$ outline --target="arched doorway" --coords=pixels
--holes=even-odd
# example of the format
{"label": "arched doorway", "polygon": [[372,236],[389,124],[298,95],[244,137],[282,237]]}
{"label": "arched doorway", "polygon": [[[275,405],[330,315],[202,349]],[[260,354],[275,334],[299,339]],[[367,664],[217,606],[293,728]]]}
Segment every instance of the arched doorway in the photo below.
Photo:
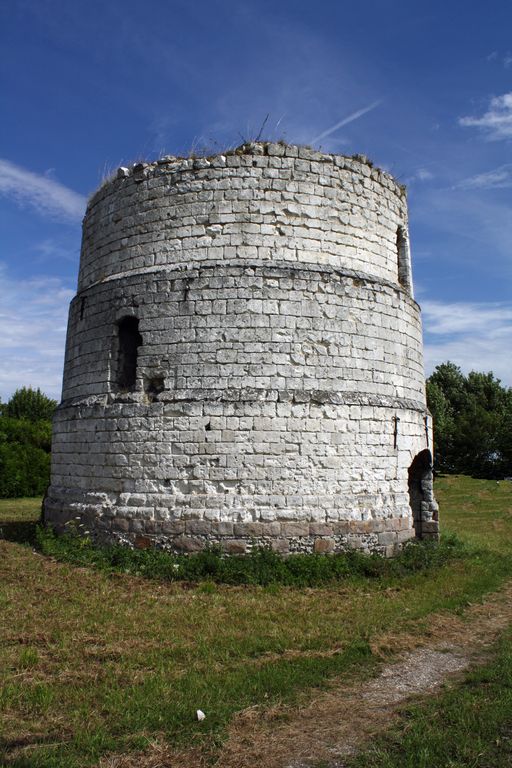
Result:
{"label": "arched doorway", "polygon": [[432,455],[426,448],[415,457],[408,470],[408,488],[410,505],[413,515],[414,530],[417,538],[431,537],[431,522],[437,520],[437,505],[433,493]]}

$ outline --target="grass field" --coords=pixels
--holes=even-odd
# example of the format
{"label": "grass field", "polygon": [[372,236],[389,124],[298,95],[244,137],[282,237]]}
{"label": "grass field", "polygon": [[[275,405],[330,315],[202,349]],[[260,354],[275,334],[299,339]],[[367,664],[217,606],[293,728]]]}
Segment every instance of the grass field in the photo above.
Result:
{"label": "grass field", "polygon": [[[1,676],[2,764],[11,768],[76,768],[95,765],[103,754],[143,749],[156,736],[176,746],[203,745],[212,756],[235,712],[251,706],[271,706],[279,702],[300,702],[312,688],[325,685],[334,675],[369,675],[379,662],[370,649],[385,632],[421,632],[433,611],[461,611],[467,604],[480,600],[512,576],[512,484],[448,477],[437,480],[436,492],[441,505],[443,531],[455,532],[470,545],[465,555],[443,565],[400,577],[387,576],[379,579],[351,578],[317,588],[230,586],[211,583],[168,583],[62,563],[34,551],[31,543],[40,500],[0,500],[0,526],[7,540],[0,541]],[[207,714],[200,724],[194,716],[198,708]]]}

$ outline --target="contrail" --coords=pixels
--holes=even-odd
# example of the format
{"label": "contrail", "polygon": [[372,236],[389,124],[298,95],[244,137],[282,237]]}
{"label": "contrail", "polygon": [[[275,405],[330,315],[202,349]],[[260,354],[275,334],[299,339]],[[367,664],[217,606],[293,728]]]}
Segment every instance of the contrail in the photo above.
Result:
{"label": "contrail", "polygon": [[311,140],[310,144],[315,144],[340,128],[348,124],[374,109],[381,104],[382,100],[377,100],[368,106],[353,113],[317,136]]}

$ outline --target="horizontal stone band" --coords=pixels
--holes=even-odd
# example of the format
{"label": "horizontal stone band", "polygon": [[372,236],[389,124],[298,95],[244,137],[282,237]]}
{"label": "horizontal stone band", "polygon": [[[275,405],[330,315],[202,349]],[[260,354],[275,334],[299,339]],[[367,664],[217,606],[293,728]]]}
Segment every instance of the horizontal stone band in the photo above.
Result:
{"label": "horizontal stone band", "polygon": [[331,280],[351,279],[361,285],[366,283],[372,286],[381,286],[392,289],[400,293],[401,297],[414,306],[419,307],[408,291],[397,283],[359,271],[318,264],[295,264],[284,261],[275,261],[269,262],[241,260],[229,260],[215,261],[209,260],[197,263],[192,266],[183,264],[164,265],[126,270],[108,276],[90,285],[78,292],[75,302],[99,285],[111,282],[120,281],[133,277],[157,275],[162,274],[167,279],[185,279],[192,280],[199,277],[203,277],[208,270],[214,274],[219,268],[223,269],[224,274],[229,274],[230,270],[234,272],[253,270],[259,275],[273,277],[295,277],[303,279],[313,275],[320,275]]}
{"label": "horizontal stone band", "polygon": [[282,402],[361,406],[413,411],[428,414],[429,412],[424,403],[415,400],[349,391],[298,390],[247,389],[201,389],[163,392],[156,401],[148,404],[140,393],[130,393],[117,395],[101,395],[82,398],[71,398],[60,403],[59,410],[80,406],[90,407],[97,406],[103,407],[115,404],[139,405],[142,409],[150,407],[153,414],[160,407],[165,412],[165,405],[195,402]]}

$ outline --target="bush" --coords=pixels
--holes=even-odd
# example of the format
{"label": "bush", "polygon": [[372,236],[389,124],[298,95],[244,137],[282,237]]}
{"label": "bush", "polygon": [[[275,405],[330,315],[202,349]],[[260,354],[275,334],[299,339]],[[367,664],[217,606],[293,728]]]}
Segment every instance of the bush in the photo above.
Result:
{"label": "bush", "polygon": [[123,572],[166,581],[180,581],[269,586],[275,584],[297,587],[321,586],[348,578],[392,578],[440,567],[452,560],[464,557],[468,553],[465,547],[455,536],[443,537],[440,544],[428,541],[409,543],[396,558],[388,559],[378,555],[369,555],[355,551],[331,555],[301,554],[283,557],[269,549],[259,548],[246,555],[226,557],[215,547],[190,555],[174,555],[159,549],[134,550],[122,545],[95,546],[89,538],[68,533],[57,537],[49,528],[38,527],[37,536],[38,546],[43,553],[73,564],[94,566],[110,572]]}
{"label": "bush", "polygon": [[43,495],[49,483],[50,469],[51,425],[49,421],[31,422],[27,420],[21,420],[0,415],[0,497],[4,498]]}

